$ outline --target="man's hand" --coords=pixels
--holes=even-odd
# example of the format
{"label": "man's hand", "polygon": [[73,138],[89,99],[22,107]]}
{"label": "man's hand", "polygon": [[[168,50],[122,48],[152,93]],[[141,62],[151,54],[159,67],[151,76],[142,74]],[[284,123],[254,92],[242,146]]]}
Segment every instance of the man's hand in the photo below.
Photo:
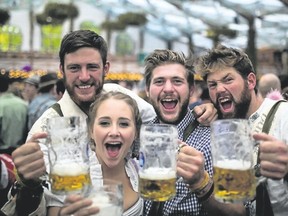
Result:
{"label": "man's hand", "polygon": [[41,176],[46,173],[45,160],[44,162],[43,152],[42,152],[38,143],[38,139],[45,138],[47,137],[47,133],[42,132],[44,133],[38,133],[33,135],[30,140],[29,140],[24,144],[17,148],[12,154],[12,158],[16,168],[19,176],[23,181],[28,180],[34,180],[38,181]]}
{"label": "man's hand", "polygon": [[286,144],[282,141],[278,140],[272,136],[264,133],[259,133],[261,134],[254,134],[253,136],[255,140],[261,141],[260,144],[259,148],[260,154],[260,171],[262,175],[263,176],[274,179],[281,179],[287,174],[288,170],[288,145]]}
{"label": "man's hand", "polygon": [[202,181],[203,181],[204,177],[204,165],[205,161],[204,156],[201,152],[190,146],[189,146],[183,142],[181,142],[180,147],[178,152],[177,169],[177,175],[182,176],[185,182],[191,185],[197,184]]}
{"label": "man's hand", "polygon": [[198,122],[203,125],[208,126],[210,126],[211,122],[212,122],[218,118],[217,110],[212,103],[206,103],[198,106],[194,107],[193,112],[196,117]]}

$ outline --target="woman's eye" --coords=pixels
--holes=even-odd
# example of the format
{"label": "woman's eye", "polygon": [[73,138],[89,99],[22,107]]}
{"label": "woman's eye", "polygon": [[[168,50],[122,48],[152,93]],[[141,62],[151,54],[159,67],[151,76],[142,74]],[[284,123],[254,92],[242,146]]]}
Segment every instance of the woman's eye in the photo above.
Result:
{"label": "woman's eye", "polygon": [[129,123],[127,122],[121,122],[120,125],[122,127],[128,127],[129,125]]}
{"label": "woman's eye", "polygon": [[110,123],[106,121],[101,121],[103,122],[99,122],[99,125],[104,126],[109,126],[110,124]]}

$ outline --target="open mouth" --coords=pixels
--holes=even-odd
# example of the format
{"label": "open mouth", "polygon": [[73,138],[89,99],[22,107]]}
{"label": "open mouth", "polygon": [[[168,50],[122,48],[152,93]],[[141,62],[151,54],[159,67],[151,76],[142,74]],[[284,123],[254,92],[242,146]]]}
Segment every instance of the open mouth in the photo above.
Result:
{"label": "open mouth", "polygon": [[107,152],[110,157],[115,157],[119,154],[120,148],[121,150],[122,144],[120,142],[116,142],[114,143],[106,143],[105,145]]}
{"label": "open mouth", "polygon": [[219,98],[218,101],[219,104],[221,109],[225,112],[228,112],[232,110],[233,106],[233,101],[230,99],[226,97],[227,98]]}
{"label": "open mouth", "polygon": [[178,100],[174,99],[163,99],[162,98],[161,103],[165,109],[174,109],[176,106],[178,102]]}

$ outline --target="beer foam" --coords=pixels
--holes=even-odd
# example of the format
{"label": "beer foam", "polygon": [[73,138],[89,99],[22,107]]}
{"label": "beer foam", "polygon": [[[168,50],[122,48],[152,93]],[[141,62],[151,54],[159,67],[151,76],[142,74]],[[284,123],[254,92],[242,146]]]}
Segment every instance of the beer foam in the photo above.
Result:
{"label": "beer foam", "polygon": [[92,195],[93,196],[89,198],[91,198],[93,203],[92,205],[99,208],[100,210],[100,212],[95,215],[97,216],[107,216],[107,215],[111,216],[115,216],[122,215],[122,208],[121,206],[117,206],[111,202],[108,195],[104,193],[99,192],[99,193]]}
{"label": "beer foam", "polygon": [[88,170],[86,166],[76,163],[71,162],[67,164],[55,164],[53,167],[51,172],[56,175],[65,176],[75,176],[83,174],[87,174]]}
{"label": "beer foam", "polygon": [[167,179],[176,178],[176,171],[171,169],[172,168],[161,168],[151,167],[149,168],[139,172],[139,176],[142,178],[154,180],[162,180]]}
{"label": "beer foam", "polygon": [[214,166],[221,168],[227,169],[240,170],[244,170],[251,169],[252,167],[252,163],[248,161],[231,160],[221,160],[223,161],[218,161],[214,163]]}

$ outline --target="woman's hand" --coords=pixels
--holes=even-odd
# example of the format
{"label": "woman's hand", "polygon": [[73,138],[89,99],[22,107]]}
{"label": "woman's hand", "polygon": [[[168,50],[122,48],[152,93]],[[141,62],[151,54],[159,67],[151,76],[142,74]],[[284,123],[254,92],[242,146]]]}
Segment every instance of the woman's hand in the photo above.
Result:
{"label": "woman's hand", "polygon": [[93,202],[92,201],[91,199],[85,198],[84,198],[80,195],[68,195],[65,200],[64,205],[60,210],[58,213],[58,216],[72,216],[70,215],[77,216],[86,216],[93,215],[99,212],[99,208],[97,207],[91,206]]}

